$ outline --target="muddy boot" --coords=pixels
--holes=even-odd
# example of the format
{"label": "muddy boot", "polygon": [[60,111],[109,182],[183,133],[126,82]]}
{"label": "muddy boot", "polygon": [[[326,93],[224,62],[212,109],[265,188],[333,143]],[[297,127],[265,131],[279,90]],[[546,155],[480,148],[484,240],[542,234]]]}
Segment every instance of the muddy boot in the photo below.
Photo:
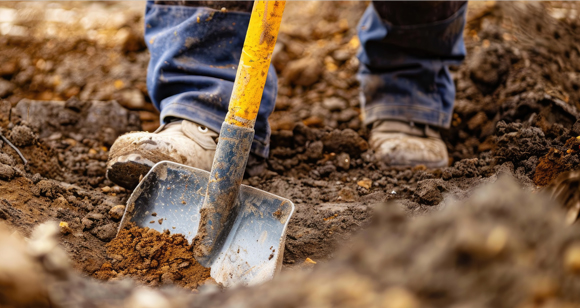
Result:
{"label": "muddy boot", "polygon": [[185,120],[180,120],[163,125],[156,131],[152,133],[144,132],[136,132],[125,134],[116,140],[110,150],[109,160],[107,166],[107,178],[117,184],[128,189],[135,189],[141,177],[145,176],[152,166],[159,161],[167,160],[210,171],[215,151],[218,134],[201,125]]}
{"label": "muddy boot", "polygon": [[444,167],[448,165],[448,155],[446,145],[442,140],[439,132],[435,130],[427,125],[408,123],[400,121],[388,121],[384,120],[374,122],[371,132],[369,143],[371,147],[375,152],[375,157],[391,166],[411,166],[424,165],[429,168]]}

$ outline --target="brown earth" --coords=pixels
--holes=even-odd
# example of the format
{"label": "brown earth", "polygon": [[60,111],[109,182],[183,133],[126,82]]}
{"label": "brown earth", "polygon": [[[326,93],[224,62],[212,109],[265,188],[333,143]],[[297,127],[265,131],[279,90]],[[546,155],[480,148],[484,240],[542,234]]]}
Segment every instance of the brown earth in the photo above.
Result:
{"label": "brown earth", "polygon": [[106,245],[108,255],[114,259],[112,263],[104,263],[95,274],[98,279],[108,280],[127,276],[151,286],[156,286],[162,283],[167,284],[173,283],[188,289],[195,289],[210,278],[210,268],[203,268],[193,257],[193,248],[181,234],[170,235],[169,231],[161,233],[153,229],[132,226],[120,231],[116,238]]}
{"label": "brown earth", "polygon": [[[402,300],[408,307],[465,305],[482,307],[576,302],[576,276],[564,266],[572,242],[576,242],[577,227],[559,226],[561,213],[555,202],[535,198],[534,190],[553,181],[568,187],[577,186],[577,176],[558,181],[561,172],[579,168],[579,152],[580,62],[578,5],[574,2],[518,3],[470,3],[465,38],[468,55],[464,65],[451,68],[457,91],[452,127],[443,133],[451,158],[449,168],[392,168],[375,159],[366,142],[369,130],[361,125],[358,88],[355,25],[366,5],[361,2],[290,2],[287,8],[273,62],[281,78],[276,108],[270,119],[273,131],[271,157],[243,182],[290,199],[297,206],[288,228],[284,258],[285,276],[259,288],[214,294],[210,285],[194,301],[214,306],[242,303],[259,307],[285,303],[289,306],[351,306],[355,302],[374,304]],[[126,3],[61,3],[57,9],[33,2],[3,2],[1,6],[16,11],[15,32],[0,36],[0,102],[2,132],[31,162],[26,166],[5,142],[0,143],[0,219],[23,236],[30,237],[34,227],[47,220],[66,223],[57,237],[77,270],[88,276],[108,278],[113,270],[130,277],[131,266],[119,267],[118,253],[106,252],[106,245],[114,238],[119,218],[115,207],[126,203],[128,192],[104,178],[108,148],[118,135],[143,127],[150,131],[158,125],[157,115],[147,98],[144,82],[148,55],[141,40],[142,13]],[[134,286],[121,281],[98,285],[113,299],[133,307]],[[72,8],[77,16],[98,16],[82,25],[43,20],[51,14],[64,14]],[[495,186],[483,196],[475,187],[496,181],[499,175],[512,175],[522,188]],[[392,207],[395,199],[406,214],[377,214],[378,224],[368,227],[375,208]],[[480,238],[493,242],[507,234],[508,239],[500,254],[489,255]],[[82,299],[93,305],[99,296],[90,297],[91,281],[78,292],[88,296]],[[568,192],[561,201],[568,207],[576,206],[577,194]],[[301,270],[307,257],[318,262],[311,274]],[[137,274],[136,278],[149,284],[163,281],[162,274],[155,274],[150,282]],[[349,240],[358,230],[369,227],[368,236]],[[159,297],[175,306],[165,289]],[[111,18],[98,20],[99,13],[110,14]],[[44,33],[58,25],[55,35]],[[18,35],[17,31],[30,31],[29,35]],[[403,268],[413,276],[400,275]],[[336,244],[344,246],[338,254]]]}

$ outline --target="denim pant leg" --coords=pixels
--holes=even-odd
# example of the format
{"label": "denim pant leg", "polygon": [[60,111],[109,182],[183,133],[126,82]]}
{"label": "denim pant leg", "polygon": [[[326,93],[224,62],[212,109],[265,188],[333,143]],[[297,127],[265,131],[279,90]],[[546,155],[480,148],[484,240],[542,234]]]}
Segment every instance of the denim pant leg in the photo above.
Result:
{"label": "denim pant leg", "polygon": [[368,125],[378,120],[399,120],[420,123],[440,127],[449,127],[451,119],[455,95],[455,87],[448,68],[450,64],[460,64],[466,54],[463,37],[467,4],[465,3],[460,9],[446,19],[420,24],[396,24],[383,20],[373,5],[369,5],[359,24],[358,34],[361,44],[361,50],[358,56],[361,64],[358,75],[361,85],[364,123]]}
{"label": "denim pant leg", "polygon": [[[229,11],[225,12],[205,7],[180,6],[156,4],[149,0],[147,4],[145,19],[145,39],[151,55],[147,76],[147,87],[153,103],[161,113],[161,120],[164,124],[170,117],[186,119],[208,127],[213,130],[219,132],[226,114],[251,13]],[[270,128],[267,119],[274,109],[277,90],[277,77],[275,71],[271,65],[255,126],[256,130],[251,152],[266,158],[269,153]]]}

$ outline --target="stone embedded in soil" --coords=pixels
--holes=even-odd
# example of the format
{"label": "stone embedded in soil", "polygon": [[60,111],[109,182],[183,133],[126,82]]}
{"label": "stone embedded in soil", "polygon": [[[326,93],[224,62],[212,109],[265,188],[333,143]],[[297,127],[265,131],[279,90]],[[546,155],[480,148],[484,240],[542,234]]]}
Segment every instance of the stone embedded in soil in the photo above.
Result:
{"label": "stone embedded in soil", "polygon": [[109,214],[112,219],[117,220],[121,219],[123,215],[125,210],[125,206],[123,205],[115,205],[109,212]]}
{"label": "stone embedded in soil", "polygon": [[122,256],[120,260],[115,259],[109,263],[105,263],[95,276],[101,279],[110,279],[119,275],[124,276],[129,276],[141,282],[151,285],[157,285],[161,283],[173,283],[191,289],[195,289],[210,278],[210,269],[202,266],[194,259],[191,246],[181,233],[170,235],[168,231],[163,233],[147,228],[141,228],[133,226],[120,232],[118,237],[106,245],[108,256]]}
{"label": "stone embedded in soil", "polygon": [[440,203],[443,199],[442,191],[445,190],[444,185],[444,181],[437,179],[428,179],[418,182],[418,184],[414,194],[420,202],[430,205],[435,205]]}
{"label": "stone embedded in soil", "polygon": [[116,224],[111,223],[101,226],[97,227],[91,230],[91,233],[101,240],[107,242],[112,240],[115,236],[117,232],[117,228]]}
{"label": "stone embedded in soil", "polygon": [[336,156],[335,163],[336,166],[344,170],[348,170],[350,167],[351,160],[349,154],[345,153],[340,153],[340,154]]}
{"label": "stone embedded in soil", "polygon": [[331,111],[340,111],[346,108],[347,107],[347,103],[344,99],[337,97],[331,97],[326,99],[322,102],[322,106],[327,109]]}
{"label": "stone embedded in soil", "polygon": [[94,223],[93,221],[87,218],[82,218],[81,221],[82,227],[83,225],[83,230],[89,230],[93,227]]}
{"label": "stone embedded in soil", "polygon": [[370,189],[372,186],[373,181],[367,178],[363,178],[357,182],[357,185],[366,189]]}
{"label": "stone embedded in soil", "polygon": [[14,170],[11,166],[1,163],[0,164],[0,179],[7,181],[8,180],[12,179],[15,175],[16,174]]}
{"label": "stone embedded in soil", "polygon": [[308,145],[304,154],[310,159],[317,160],[323,157],[323,150],[324,146],[322,142],[320,141],[316,141],[314,142],[313,142]]}
{"label": "stone embedded in soil", "polygon": [[358,156],[369,148],[367,141],[361,137],[358,133],[351,129],[345,129],[343,130],[334,130],[327,134],[322,137],[322,143],[323,141],[325,151],[338,153],[343,152],[347,153],[350,155]]}
{"label": "stone embedded in soil", "polygon": [[12,92],[15,88],[16,86],[12,83],[10,82],[0,78],[0,98],[4,98],[11,94],[12,94]]}
{"label": "stone embedded in soil", "polygon": [[11,166],[12,166],[15,164],[15,160],[9,155],[4,153],[0,153],[0,163],[5,164]]}
{"label": "stone embedded in soil", "polygon": [[297,85],[305,86],[309,86],[317,82],[320,78],[321,72],[322,74],[323,67],[319,60],[312,57],[303,57],[303,58],[293,61],[287,64],[286,68],[282,74],[283,78],[289,83]]}
{"label": "stone embedded in soil", "polygon": [[18,125],[11,129],[9,134],[9,138],[15,146],[20,147],[28,146],[33,144],[36,138],[34,133],[30,127],[23,125]]}
{"label": "stone embedded in soil", "polygon": [[344,187],[339,191],[338,196],[340,201],[351,202],[355,201],[357,199],[358,195],[358,193],[354,190],[348,187]]}

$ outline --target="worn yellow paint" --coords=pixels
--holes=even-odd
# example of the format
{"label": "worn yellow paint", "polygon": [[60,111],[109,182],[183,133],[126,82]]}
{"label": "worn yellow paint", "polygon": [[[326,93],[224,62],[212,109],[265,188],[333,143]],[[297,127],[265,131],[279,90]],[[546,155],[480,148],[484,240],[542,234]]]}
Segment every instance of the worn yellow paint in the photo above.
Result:
{"label": "worn yellow paint", "polygon": [[238,68],[231,98],[229,104],[229,110],[225,120],[226,123],[237,126],[253,128],[259,108],[271,60],[272,53],[275,45],[285,5],[285,1],[255,1]]}

